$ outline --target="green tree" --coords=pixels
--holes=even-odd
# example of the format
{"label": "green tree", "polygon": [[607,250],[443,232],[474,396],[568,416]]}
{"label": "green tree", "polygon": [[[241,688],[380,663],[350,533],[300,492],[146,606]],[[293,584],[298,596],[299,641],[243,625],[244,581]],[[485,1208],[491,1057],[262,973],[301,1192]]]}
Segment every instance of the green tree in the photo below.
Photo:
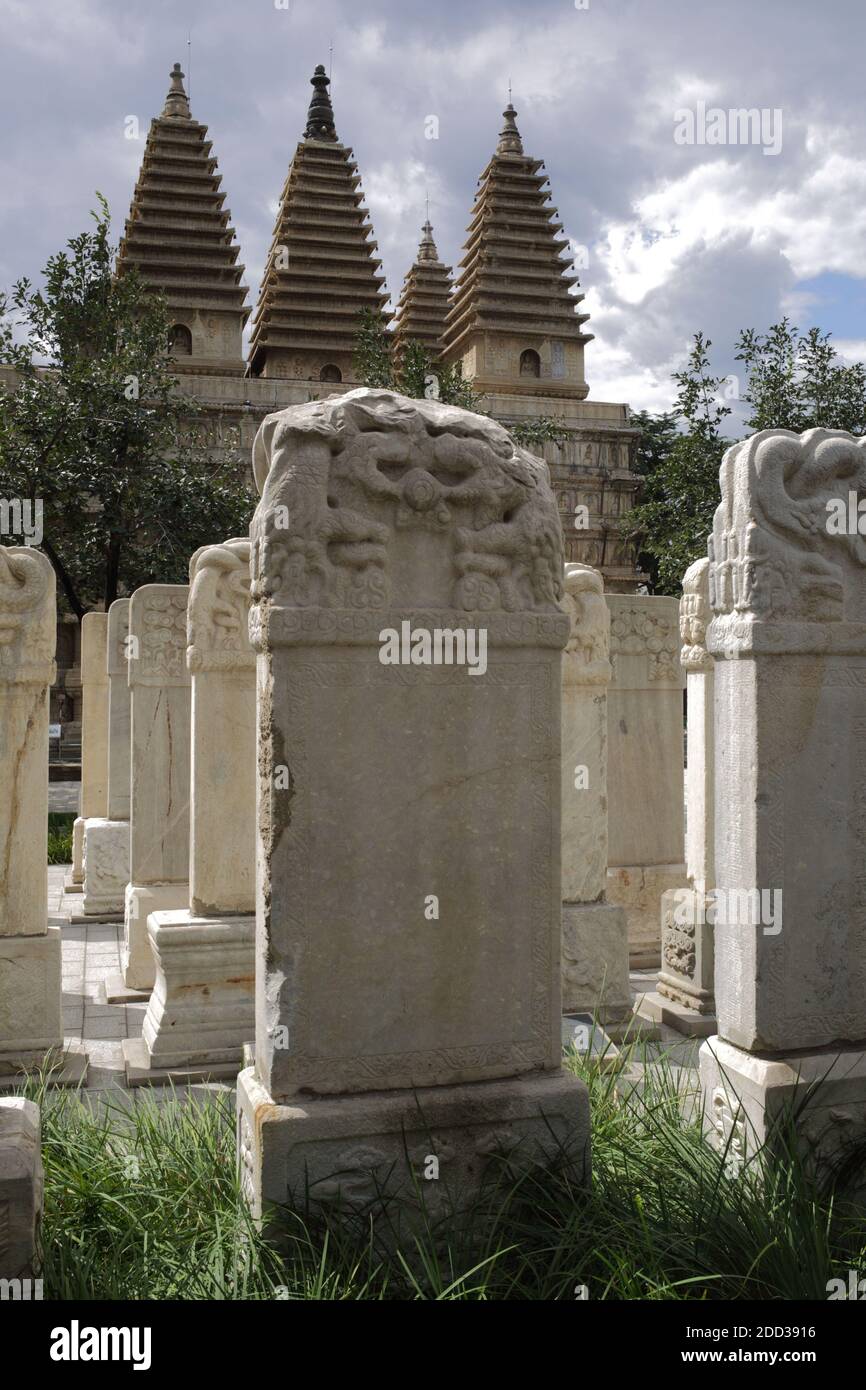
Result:
{"label": "green tree", "polygon": [[830,341],[831,335],[813,327],[803,334],[785,317],[762,335],[751,329],[741,332],[737,345],[736,359],[746,364],[747,382],[741,398],[752,408],[747,427],[755,431],[773,428],[784,428],[799,432],[816,427],[846,430],[858,436],[866,431],[866,368],[863,363],[843,365]]}
{"label": "green tree", "polygon": [[235,470],[219,469],[195,445],[195,405],[176,394],[168,347],[169,322],[163,300],[147,291],[134,271],[117,277],[107,204],[100,194],[94,229],[73,238],[46,263],[42,290],[22,278],[0,302],[0,357],[10,370],[0,397],[0,495],[42,502],[42,546],[56,573],[60,595],[77,618],[100,600],[106,607],[119,595],[147,582],[184,582],[190,554],[199,546],[246,530],[253,505],[251,494]]}
{"label": "green tree", "polygon": [[[683,573],[694,560],[706,553],[706,543],[719,497],[718,477],[722,454],[730,441],[722,435],[722,425],[732,408],[719,399],[718,392],[726,378],[712,376],[709,354],[711,341],[698,333],[685,368],[673,376],[678,388],[673,412],[655,418],[643,434],[640,449],[646,479],[640,501],[625,520],[623,529],[627,537],[638,545],[640,565],[648,571],[654,593],[678,595]],[[677,432],[674,422],[681,421],[684,428]]]}

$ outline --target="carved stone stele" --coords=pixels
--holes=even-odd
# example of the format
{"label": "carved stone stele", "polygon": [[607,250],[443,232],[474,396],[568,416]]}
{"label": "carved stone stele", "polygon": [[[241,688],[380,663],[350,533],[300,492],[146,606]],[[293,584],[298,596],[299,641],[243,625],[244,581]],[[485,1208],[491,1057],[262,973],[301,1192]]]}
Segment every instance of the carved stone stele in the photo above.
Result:
{"label": "carved stone stele", "polygon": [[686,679],[680,663],[678,602],[674,597],[608,594],[605,598],[611,613],[611,657],[613,672],[607,700],[608,739],[609,867],[606,897],[627,910],[632,966],[652,967],[659,964],[661,901],[663,892],[685,885],[683,794],[683,722],[682,689]]}
{"label": "carved stone stele", "polygon": [[62,1046],[59,930],[47,928],[48,701],[50,684],[55,678],[54,649],[56,625],[54,573],[44,554],[28,547],[0,547],[0,866],[0,1075],[40,1064],[47,1050]]}
{"label": "carved stone stele", "polygon": [[192,680],[191,815],[190,906],[196,916],[254,912],[255,826],[255,654],[249,640],[250,578],[250,540],[234,539],[199,549],[190,560],[190,592],[187,620],[187,660]]}
{"label": "carved stone stele", "polygon": [[602,574],[586,565],[566,564],[564,606],[572,622],[562,661],[562,988],[564,1012],[589,1012],[607,1024],[628,1017],[633,1009],[629,984],[627,920],[622,909],[604,902],[608,849],[607,756],[607,685],[610,679],[609,644],[610,614],[604,598]]}
{"label": "carved stone stele", "polygon": [[124,983],[131,989],[151,989],[156,975],[147,932],[148,913],[189,906],[190,690],[186,656],[188,585],[147,585],[135,591],[130,600],[128,678],[131,695],[131,788],[130,881],[126,890],[124,944],[122,954]]}
{"label": "carved stone stele", "polygon": [[[362,389],[268,417],[258,436],[253,459],[262,496],[253,523],[251,636],[258,653],[258,825],[256,1066],[239,1077],[240,1145],[253,1207],[309,1188],[314,1199],[332,1200],[335,1181],[361,1200],[378,1175],[408,1185],[403,1132],[443,1160],[441,1181],[424,1185],[433,1204],[478,1185],[489,1154],[504,1143],[537,1155],[549,1138],[566,1142],[582,1172],[586,1153],[587,1098],[582,1084],[560,1072],[560,654],[570,627],[562,608],[562,544],[556,505],[545,464],[524,451],[493,421],[435,402]],[[449,634],[435,665],[432,638]],[[404,632],[407,639],[393,665],[394,641]]]}
{"label": "carved stone stele", "polygon": [[720,470],[721,502],[716,512],[710,549],[710,595],[714,615],[706,642],[716,664],[715,882],[730,904],[762,896],[760,919],[750,922],[742,908],[715,926],[716,994],[721,1052],[712,1038],[701,1051],[708,1107],[720,1080],[720,1068],[732,1067],[731,1086],[748,1076],[748,1120],[760,1132],[780,1095],[793,1093],[791,1073],[806,1077],[832,1072],[823,1096],[833,1098],[828,1122],[837,1137],[866,1111],[866,881],[863,870],[866,813],[866,539],[832,517],[866,495],[866,440],[826,429],[797,434],[764,430],[727,451]]}
{"label": "carved stone stele", "polygon": [[30,1100],[16,1096],[0,1099],[0,1279],[30,1279],[35,1272],[38,1238],[43,1206],[44,1175],[40,1149],[41,1123],[39,1106]]}
{"label": "carved stone stele", "polygon": [[236,1076],[244,1044],[252,1040],[254,1028],[255,782],[256,769],[255,658],[248,636],[250,597],[250,540],[236,539],[198,549],[191,558],[189,598],[186,611],[187,663],[191,676],[191,742],[189,901],[182,909],[150,912],[146,928],[157,975],[139,1039],[124,1042],[128,1084],[155,1080],[160,1075]]}

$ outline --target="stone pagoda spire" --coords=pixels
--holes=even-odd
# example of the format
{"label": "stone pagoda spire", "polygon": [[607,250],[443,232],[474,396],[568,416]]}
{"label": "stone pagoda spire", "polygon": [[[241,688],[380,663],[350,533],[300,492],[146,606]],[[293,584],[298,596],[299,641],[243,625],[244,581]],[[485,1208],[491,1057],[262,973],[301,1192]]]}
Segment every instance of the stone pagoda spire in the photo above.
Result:
{"label": "stone pagoda spire", "polygon": [[513,105],[509,101],[495,152],[481,176],[445,332],[445,360],[463,362],[464,374],[474,380],[478,391],[582,399],[589,393],[584,374],[584,346],[593,337],[581,330],[589,316],[576,311],[583,294],[569,294],[569,287],[579,283],[563,253],[570,247],[552,203],[543,161],[525,155]]}
{"label": "stone pagoda spire", "polygon": [[151,122],[140,172],[119,250],[118,273],[135,266],[146,286],[166,297],[172,322],[171,341],[176,370],[200,374],[240,375],[244,372],[242,334],[249,310],[246,304],[247,289],[242,283],[244,266],[238,262],[239,249],[220,187],[221,179],[205,126],[192,119],[180,65],[175,62],[162,114]]}
{"label": "stone pagoda spire", "polygon": [[324,66],[319,65],[311,79],[314,90],[304,135],[298,145],[281,194],[280,205],[256,310],[249,356],[249,374],[255,376],[354,384],[353,357],[360,312],[366,308],[389,320],[383,309],[388,297],[370,226],[352,150],[338,140]]}
{"label": "stone pagoda spire", "polygon": [[394,332],[394,353],[398,361],[408,341],[413,340],[421,342],[434,362],[441,354],[450,294],[452,289],[451,268],[441,262],[433,237],[433,230],[428,218],[423,226],[421,239],[416,257],[406,276],[397,309],[397,316]]}

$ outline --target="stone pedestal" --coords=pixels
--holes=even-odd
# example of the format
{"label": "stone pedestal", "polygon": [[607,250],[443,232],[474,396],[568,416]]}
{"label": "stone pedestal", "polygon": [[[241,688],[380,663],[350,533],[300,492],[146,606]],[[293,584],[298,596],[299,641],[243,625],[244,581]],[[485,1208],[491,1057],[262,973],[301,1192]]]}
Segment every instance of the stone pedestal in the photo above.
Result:
{"label": "stone pedestal", "polygon": [[62,1048],[59,931],[47,929],[48,688],[54,680],[55,582],[52,567],[43,553],[27,547],[0,548],[0,787],[0,862],[4,867],[0,879],[0,1077],[40,1064],[49,1050]]}
{"label": "stone pedestal", "polygon": [[812,1147],[810,1110],[829,1130],[817,1145],[818,1157],[863,1127],[866,1110],[866,884],[862,866],[866,839],[866,541],[830,526],[834,506],[847,513],[849,493],[866,496],[866,442],[835,431],[813,430],[799,437],[784,431],[761,432],[726,452],[721,471],[722,501],[716,513],[710,551],[710,593],[714,614],[707,645],[715,660],[715,986],[720,1044],[712,1037],[701,1051],[710,1138],[719,1138],[713,1111],[724,1104],[716,1074],[720,1064],[730,1079],[732,1125],[743,1119],[747,1154],[795,1083],[831,1072],[796,1122],[806,1148]]}
{"label": "stone pedestal", "polygon": [[[511,1152],[523,1163],[545,1160],[549,1138],[580,1178],[588,1174],[588,1098],[584,1085],[561,1072],[560,655],[569,625],[557,602],[562,592],[561,531],[545,465],[521,449],[493,422],[438,403],[361,390],[269,417],[259,433],[253,459],[262,496],[253,524],[253,642],[258,654],[258,829],[255,1070],[239,1080],[240,1148],[252,1210],[291,1198],[304,1168],[318,1181],[337,1167],[349,1169],[349,1183],[325,1184],[321,1199],[362,1205],[373,1181],[404,1191],[409,1202],[416,1134],[427,1141],[424,1183],[435,1203],[452,1164],[454,1193],[469,1200],[496,1154]],[[408,1163],[401,1134],[404,1124],[411,1135]]]}
{"label": "stone pedestal", "polygon": [[116,599],[105,616],[105,665],[107,686],[105,775],[106,779],[105,804],[100,811],[94,810],[92,820],[87,827],[86,857],[90,868],[85,873],[83,908],[85,915],[110,919],[124,913],[126,886],[129,880],[130,702],[128,676],[128,645],[129,599]]}
{"label": "stone pedestal", "polygon": [[713,659],[706,650],[706,635],[711,617],[709,602],[709,560],[703,559],[690,566],[683,580],[683,596],[680,604],[681,662],[687,674],[686,867],[690,887],[665,892],[662,897],[662,958],[657,991],[643,997],[639,1011],[645,1016],[666,1023],[691,1036],[707,1036],[715,1032],[713,928],[707,917],[707,889],[714,885],[714,690]]}
{"label": "stone pedestal", "polygon": [[242,1064],[242,1046],[253,1032],[255,919],[252,915],[198,919],[189,911],[153,913],[147,919],[148,935],[156,969],[156,980],[144,1020],[142,1038],[123,1043],[128,1084],[194,1077],[236,1078]]}
{"label": "stone pedestal", "polygon": [[611,616],[610,648],[613,673],[608,693],[608,791],[609,845],[607,897],[627,911],[632,967],[647,968],[660,964],[661,895],[666,890],[686,886],[683,803],[683,672],[679,658],[677,599],[664,597],[608,594],[606,600]]}
{"label": "stone pedestal", "polygon": [[184,911],[151,913],[146,924],[157,977],[139,1041],[125,1045],[128,1081],[153,1080],[159,1074],[238,1075],[243,1044],[254,1036],[255,776],[256,772],[255,657],[247,636],[250,599],[249,540],[236,539],[197,551],[191,560],[187,660],[192,682],[190,900]]}
{"label": "stone pedestal", "polygon": [[189,901],[190,688],[186,659],[186,613],[188,586],[148,585],[136,591],[130,600],[128,677],[131,696],[130,882],[126,889],[124,941],[122,955],[124,985],[136,990],[153,988],[155,967],[147,933],[147,916],[153,911],[187,908]]}
{"label": "stone pedestal", "polygon": [[30,1279],[35,1272],[37,1244],[43,1204],[43,1168],[40,1149],[41,1124],[39,1107],[31,1101],[18,1097],[0,1099],[0,1279]]}
{"label": "stone pedestal", "polygon": [[565,568],[565,607],[572,625],[562,660],[562,1001],[565,1013],[590,1013],[606,1026],[628,1020],[632,1016],[627,923],[623,909],[605,902],[608,837],[607,768],[607,686],[610,679],[609,644],[610,621],[600,573],[582,564],[568,564]]}

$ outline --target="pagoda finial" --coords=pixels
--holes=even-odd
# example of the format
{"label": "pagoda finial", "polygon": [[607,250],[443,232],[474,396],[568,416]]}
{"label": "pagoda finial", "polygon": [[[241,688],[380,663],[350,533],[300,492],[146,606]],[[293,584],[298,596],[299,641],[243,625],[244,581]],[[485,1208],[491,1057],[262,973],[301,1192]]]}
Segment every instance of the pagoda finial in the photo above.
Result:
{"label": "pagoda finial", "polygon": [[177,117],[189,119],[191,115],[188,98],[183,84],[184,74],[179,63],[175,62],[170,76],[171,80],[171,85],[166,98],[162,114],[163,117]]}
{"label": "pagoda finial", "polygon": [[498,154],[516,153],[517,154],[524,154],[521,138],[516,123],[516,112],[510,100],[503,114],[504,124],[500,134],[497,149]]}
{"label": "pagoda finial", "polygon": [[337,141],[335,126],[333,110],[328,90],[330,80],[323,65],[318,64],[310,81],[315,90],[310,102],[304,138],[327,141]]}
{"label": "pagoda finial", "polygon": [[417,261],[423,263],[439,261],[438,251],[432,234],[433,230],[428,217],[422,228],[422,237],[419,246]]}

